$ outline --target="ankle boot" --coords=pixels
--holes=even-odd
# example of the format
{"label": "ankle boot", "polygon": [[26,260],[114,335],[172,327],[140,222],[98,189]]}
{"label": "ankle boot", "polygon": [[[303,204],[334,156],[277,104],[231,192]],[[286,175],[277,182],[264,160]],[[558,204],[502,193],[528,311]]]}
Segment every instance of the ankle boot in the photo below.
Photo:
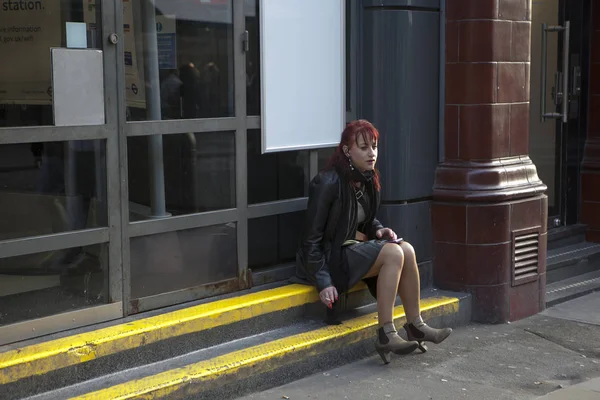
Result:
{"label": "ankle boot", "polygon": [[383,327],[380,327],[377,332],[377,340],[375,346],[378,353],[386,365],[391,361],[390,353],[401,355],[408,354],[417,349],[420,345],[415,341],[406,341],[400,337],[396,331],[385,333]]}
{"label": "ankle boot", "polygon": [[431,342],[438,344],[442,342],[452,333],[452,329],[448,328],[438,329],[430,327],[424,323],[418,327],[412,323],[408,323],[404,325],[404,329],[406,330],[408,339],[412,341],[417,341],[419,345],[419,349],[423,352],[427,352],[427,348],[423,342]]}

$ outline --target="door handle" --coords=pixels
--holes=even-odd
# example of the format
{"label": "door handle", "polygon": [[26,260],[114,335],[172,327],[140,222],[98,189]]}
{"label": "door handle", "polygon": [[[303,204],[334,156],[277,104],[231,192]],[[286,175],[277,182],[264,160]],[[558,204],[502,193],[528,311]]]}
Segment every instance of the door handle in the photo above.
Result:
{"label": "door handle", "polygon": [[[541,59],[542,57],[540,100],[541,108],[541,121],[543,122],[548,118],[562,119],[563,124],[568,121],[569,91],[569,68],[570,38],[570,21],[566,21],[564,26],[550,26],[546,24],[542,24],[542,49]],[[562,71],[555,78],[556,85],[553,92],[556,105],[562,104],[560,113],[546,111],[546,95],[547,73],[547,36],[549,32],[564,32],[563,49],[563,54]],[[562,74],[562,79],[559,78]]]}
{"label": "door handle", "polygon": [[561,103],[563,98],[562,87],[562,72],[558,71],[555,74],[554,85],[552,89],[551,97],[555,100],[554,101],[555,106],[559,106]]}

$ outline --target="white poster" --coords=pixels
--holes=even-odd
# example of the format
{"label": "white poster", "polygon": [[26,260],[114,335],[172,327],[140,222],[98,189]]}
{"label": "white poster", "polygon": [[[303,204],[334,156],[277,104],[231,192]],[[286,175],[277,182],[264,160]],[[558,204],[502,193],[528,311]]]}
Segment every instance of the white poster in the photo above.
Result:
{"label": "white poster", "polygon": [[156,17],[156,23],[159,66],[160,69],[177,69],[177,53],[176,16],[167,16],[161,15]]}
{"label": "white poster", "polygon": [[52,95],[51,80],[50,47],[61,47],[62,30],[60,2],[53,0],[39,0],[37,1],[2,1],[0,5],[0,67],[0,104],[51,104]]}
{"label": "white poster", "polygon": [[[127,106],[139,108],[145,108],[145,91],[143,71],[143,59],[138,57],[138,48],[142,46],[141,22],[138,15],[138,19],[134,21],[134,5],[132,0],[123,0],[124,40],[125,74],[126,96]],[[141,9],[136,6],[137,10]]]}
{"label": "white poster", "polygon": [[338,142],[345,123],[345,21],[344,0],[304,0],[300,1],[284,0],[260,0],[260,31],[262,102],[262,153],[335,146]]}

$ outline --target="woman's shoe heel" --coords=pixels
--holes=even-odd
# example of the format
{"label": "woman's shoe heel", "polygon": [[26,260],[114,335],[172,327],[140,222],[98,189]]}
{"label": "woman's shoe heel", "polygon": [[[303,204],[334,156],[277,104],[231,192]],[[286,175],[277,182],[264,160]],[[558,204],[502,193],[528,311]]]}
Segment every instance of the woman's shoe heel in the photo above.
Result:
{"label": "woman's shoe heel", "polygon": [[384,332],[383,328],[378,328],[378,334],[377,341],[375,345],[377,351],[382,359],[386,364],[390,362],[390,352],[399,355],[405,355],[411,353],[417,349],[420,345],[415,341],[406,341],[399,336],[395,330],[388,333]]}
{"label": "woman's shoe heel", "polygon": [[411,323],[404,324],[404,328],[407,334],[408,340],[412,341],[416,341],[419,343],[419,347],[422,352],[427,352],[427,347],[422,343],[426,342],[430,342],[438,344],[444,341],[452,332],[451,328],[436,329],[423,324],[418,327]]}
{"label": "woman's shoe heel", "polygon": [[418,348],[422,353],[426,353],[428,350],[428,348],[424,342],[418,342]]}
{"label": "woman's shoe heel", "polygon": [[377,351],[382,360],[383,360],[384,364],[389,364],[391,361],[391,351],[387,351],[383,349],[377,349]]}

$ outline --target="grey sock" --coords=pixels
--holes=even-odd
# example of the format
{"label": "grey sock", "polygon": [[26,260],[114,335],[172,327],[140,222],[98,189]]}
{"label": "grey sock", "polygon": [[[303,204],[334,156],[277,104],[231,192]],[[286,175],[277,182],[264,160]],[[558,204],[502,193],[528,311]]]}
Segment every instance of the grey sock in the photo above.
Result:
{"label": "grey sock", "polygon": [[420,315],[411,323],[416,327],[420,327],[426,324],[424,322],[421,315]]}
{"label": "grey sock", "polygon": [[389,333],[397,332],[396,328],[393,322],[388,322],[383,325],[383,329],[384,333],[388,334]]}

